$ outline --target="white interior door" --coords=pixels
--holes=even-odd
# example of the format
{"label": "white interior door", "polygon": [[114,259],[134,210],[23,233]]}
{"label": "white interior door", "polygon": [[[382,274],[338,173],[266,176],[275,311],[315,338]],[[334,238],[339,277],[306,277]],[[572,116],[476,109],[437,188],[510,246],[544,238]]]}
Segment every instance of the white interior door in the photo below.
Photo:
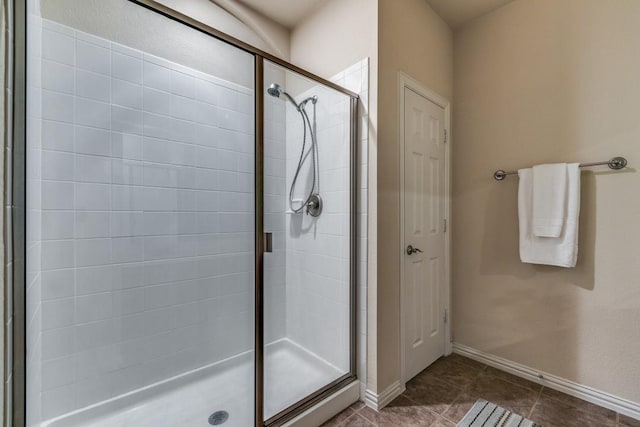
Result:
{"label": "white interior door", "polygon": [[445,257],[445,186],[444,109],[405,86],[404,91],[404,217],[403,294],[405,381],[409,380],[445,353],[444,309]]}

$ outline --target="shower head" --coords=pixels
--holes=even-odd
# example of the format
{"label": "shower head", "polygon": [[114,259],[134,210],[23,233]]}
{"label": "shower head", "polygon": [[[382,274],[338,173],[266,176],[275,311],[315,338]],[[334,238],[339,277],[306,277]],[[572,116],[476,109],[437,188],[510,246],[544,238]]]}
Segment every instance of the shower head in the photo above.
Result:
{"label": "shower head", "polygon": [[272,83],[267,90],[267,93],[272,96],[275,97],[279,98],[283,91],[280,85],[276,84],[277,83]]}
{"label": "shower head", "polygon": [[299,112],[300,110],[300,106],[281,86],[276,83],[272,83],[267,89],[267,93],[272,96],[278,98],[282,95],[284,95],[293,105]]}

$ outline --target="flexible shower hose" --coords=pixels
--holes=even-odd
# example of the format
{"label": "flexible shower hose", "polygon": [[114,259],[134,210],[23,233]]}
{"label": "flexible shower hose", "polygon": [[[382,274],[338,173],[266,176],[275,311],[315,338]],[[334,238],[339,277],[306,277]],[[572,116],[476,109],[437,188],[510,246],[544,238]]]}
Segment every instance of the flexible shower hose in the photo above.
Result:
{"label": "flexible shower hose", "polygon": [[[298,111],[301,115],[303,126],[303,134],[302,147],[298,163],[290,189],[289,196],[289,202],[291,210],[295,213],[301,212],[308,204],[315,193],[316,186],[319,187],[319,176],[316,180],[316,174],[319,169],[319,164],[317,142],[313,127],[305,108],[308,99],[301,102],[298,106]],[[293,195],[295,187],[301,171],[302,167],[309,156],[311,154],[313,176],[310,190],[304,202],[297,208],[294,207]],[[307,130],[308,126],[311,139],[311,148],[305,154]],[[313,105],[314,109],[313,119],[314,125],[316,121],[316,107],[314,101]]]}

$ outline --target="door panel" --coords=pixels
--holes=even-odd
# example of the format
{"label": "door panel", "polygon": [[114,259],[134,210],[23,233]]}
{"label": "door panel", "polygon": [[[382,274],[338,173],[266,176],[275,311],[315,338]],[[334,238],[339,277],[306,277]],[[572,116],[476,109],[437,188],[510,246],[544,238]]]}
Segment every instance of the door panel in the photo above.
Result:
{"label": "door panel", "polygon": [[403,154],[405,159],[404,190],[404,242],[420,251],[409,254],[403,249],[404,304],[405,346],[405,380],[412,378],[444,353],[444,303],[442,298],[444,258],[444,205],[445,195],[444,162],[445,158],[444,139],[444,109],[405,87],[404,120],[405,150]]}
{"label": "door panel", "polygon": [[[350,210],[351,184],[348,178],[350,170],[350,97],[265,60],[264,79],[265,143],[264,178],[265,232],[273,234],[273,249],[264,256],[265,328],[264,353],[264,417],[268,424],[302,404],[317,393],[349,375],[351,368],[351,345]],[[310,194],[319,196],[323,208],[313,211]]]}

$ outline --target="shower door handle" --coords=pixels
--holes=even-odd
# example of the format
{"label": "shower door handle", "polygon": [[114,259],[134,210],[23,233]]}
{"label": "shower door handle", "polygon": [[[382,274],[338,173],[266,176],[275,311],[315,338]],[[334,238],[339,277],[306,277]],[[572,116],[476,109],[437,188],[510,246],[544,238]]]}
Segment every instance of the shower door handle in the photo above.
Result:
{"label": "shower door handle", "polygon": [[265,239],[264,240],[264,252],[267,253],[271,253],[273,249],[273,234],[270,232],[264,233],[264,235]]}

